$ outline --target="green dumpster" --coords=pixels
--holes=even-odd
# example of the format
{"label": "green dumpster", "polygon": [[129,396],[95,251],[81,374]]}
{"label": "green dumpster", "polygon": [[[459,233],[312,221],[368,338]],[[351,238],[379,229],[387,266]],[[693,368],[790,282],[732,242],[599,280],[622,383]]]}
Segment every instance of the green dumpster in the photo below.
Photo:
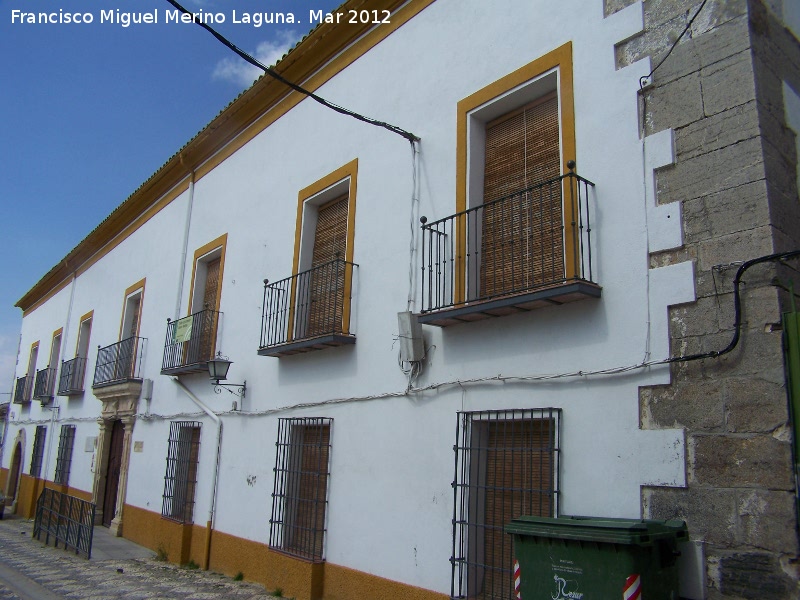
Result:
{"label": "green dumpster", "polygon": [[685,522],[675,520],[665,521],[580,517],[550,518],[523,516],[506,525],[505,531],[514,535],[514,598],[525,600],[678,600],[677,543],[689,539]]}

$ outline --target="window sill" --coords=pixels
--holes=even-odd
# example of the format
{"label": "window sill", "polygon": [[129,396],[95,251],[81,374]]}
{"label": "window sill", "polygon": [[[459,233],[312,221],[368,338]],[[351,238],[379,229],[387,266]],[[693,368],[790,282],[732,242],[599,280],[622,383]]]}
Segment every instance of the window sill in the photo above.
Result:
{"label": "window sill", "polygon": [[316,558],[318,559],[311,558],[303,554],[302,551],[296,551],[292,549],[286,549],[272,546],[268,546],[269,551],[309,564],[322,564],[326,562],[326,558]]}

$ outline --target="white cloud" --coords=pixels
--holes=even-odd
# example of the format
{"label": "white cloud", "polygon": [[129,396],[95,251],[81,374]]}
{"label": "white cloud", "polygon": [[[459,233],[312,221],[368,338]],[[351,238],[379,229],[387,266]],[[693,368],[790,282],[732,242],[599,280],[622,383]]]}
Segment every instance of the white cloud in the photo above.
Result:
{"label": "white cloud", "polygon": [[[248,63],[241,58],[234,55],[218,62],[211,75],[215,79],[224,80],[233,82],[245,88],[250,86],[264,71]],[[272,66],[298,41],[296,32],[285,30],[278,30],[273,40],[261,42],[252,54],[258,61],[267,66]]]}

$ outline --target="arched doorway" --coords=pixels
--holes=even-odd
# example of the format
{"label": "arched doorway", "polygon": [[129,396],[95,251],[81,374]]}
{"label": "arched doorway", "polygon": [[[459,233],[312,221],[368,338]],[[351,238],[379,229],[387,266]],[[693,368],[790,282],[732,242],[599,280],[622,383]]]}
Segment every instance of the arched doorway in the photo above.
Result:
{"label": "arched doorway", "polygon": [[22,444],[18,440],[14,447],[8,481],[7,480],[6,501],[10,507],[15,507],[19,478],[21,469],[22,451]]}

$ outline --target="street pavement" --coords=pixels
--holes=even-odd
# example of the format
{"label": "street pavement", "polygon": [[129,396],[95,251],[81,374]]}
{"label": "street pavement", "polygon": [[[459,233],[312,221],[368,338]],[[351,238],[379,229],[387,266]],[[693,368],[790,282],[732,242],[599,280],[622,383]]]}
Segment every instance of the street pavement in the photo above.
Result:
{"label": "street pavement", "polygon": [[68,598],[92,600],[142,599],[191,600],[268,600],[276,598],[266,593],[263,586],[254,583],[237,581],[214,572],[183,568],[155,560],[154,553],[125,539],[112,537],[105,528],[95,527],[91,560],[79,557],[70,551],[46,545],[32,537],[33,522],[7,515],[0,522],[0,600],[53,600]]}

